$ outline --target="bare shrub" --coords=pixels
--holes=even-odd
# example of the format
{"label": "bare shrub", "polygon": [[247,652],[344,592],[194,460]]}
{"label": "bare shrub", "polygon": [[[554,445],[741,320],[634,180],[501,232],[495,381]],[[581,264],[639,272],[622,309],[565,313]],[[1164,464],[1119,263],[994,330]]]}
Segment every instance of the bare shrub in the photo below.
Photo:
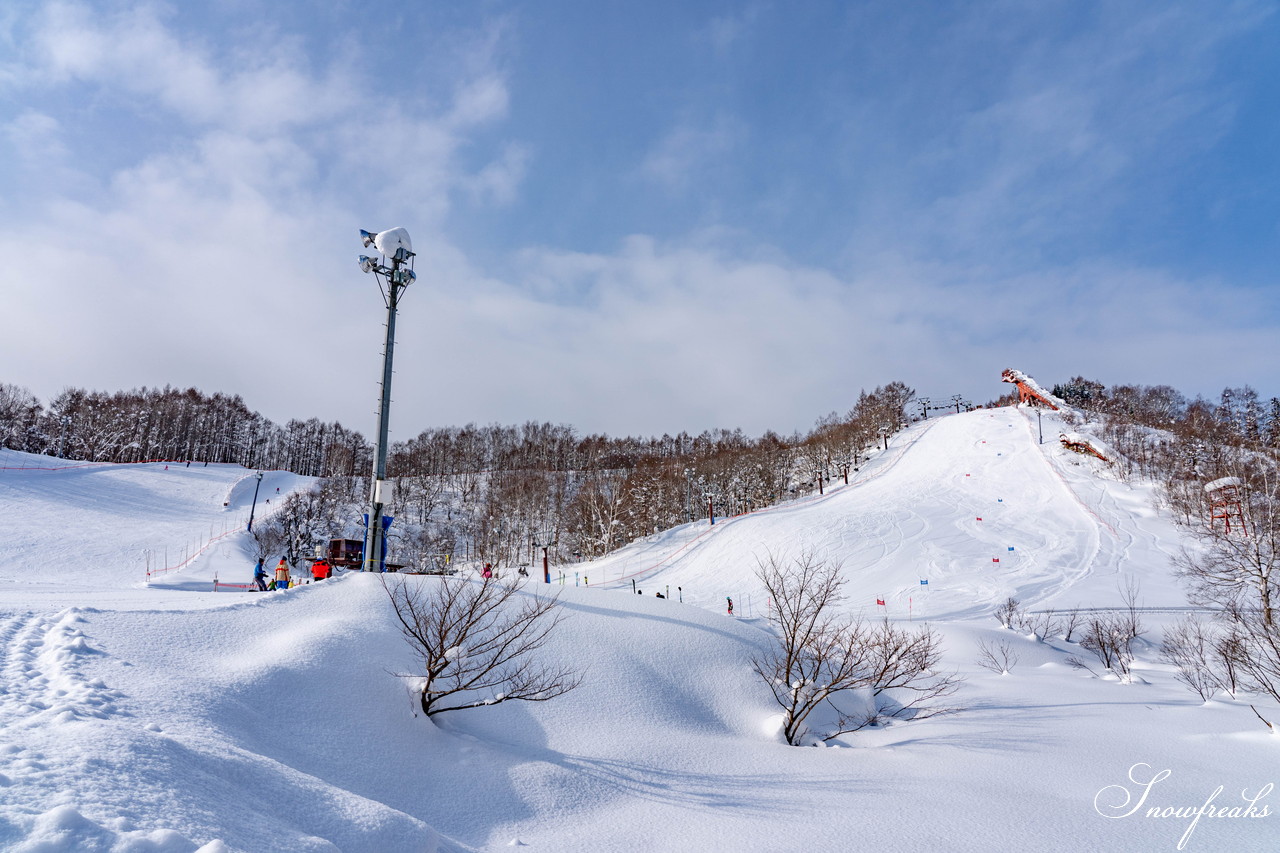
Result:
{"label": "bare shrub", "polygon": [[981,666],[998,674],[1007,674],[1015,666],[1019,659],[1018,655],[1014,652],[1010,643],[1006,640],[1001,640],[990,644],[983,640],[978,641],[979,656],[977,662]]}
{"label": "bare shrub", "polygon": [[[772,556],[758,564],[757,575],[775,604],[771,617],[777,640],[751,660],[756,672],[763,678],[784,713],[783,734],[789,744],[800,745],[808,731],[805,720],[822,705],[834,713],[834,722],[820,738],[826,740],[890,719],[920,719],[952,710],[933,704],[958,689],[957,676],[934,672],[941,653],[941,636],[928,629],[909,630],[897,627],[886,620],[874,626],[835,611],[845,598],[839,566],[816,559],[812,554],[805,554],[787,565]],[[853,692],[861,693],[866,700],[857,712],[847,710],[847,705],[833,700]]]}
{"label": "bare shrub", "polygon": [[1145,627],[1141,620],[1140,597],[1140,584],[1131,576],[1127,576],[1120,588],[1121,599],[1124,605],[1122,630],[1130,636],[1130,642],[1145,633]]}
{"label": "bare shrub", "polygon": [[1009,597],[1002,604],[997,607],[993,614],[997,620],[1003,627],[1022,631],[1025,621],[1025,614],[1021,607],[1021,603],[1017,598]]}
{"label": "bare shrub", "polygon": [[1025,610],[1018,599],[1009,596],[992,614],[1003,627],[1026,634],[1033,634],[1042,640],[1059,631],[1058,614],[1052,609],[1035,612]]}
{"label": "bare shrub", "polygon": [[[1229,655],[1240,678],[1241,688],[1246,692],[1260,695],[1280,704],[1280,630],[1270,619],[1271,614],[1263,609],[1231,606],[1225,612],[1233,630],[1223,647],[1225,656]],[[1255,714],[1274,732],[1276,726],[1265,718],[1251,705]]]}
{"label": "bare shrub", "polygon": [[[1134,658],[1132,644],[1136,636],[1133,632],[1133,622],[1128,612],[1109,612],[1091,617],[1085,625],[1079,645],[1094,655],[1106,670],[1110,670],[1126,682],[1131,681],[1131,665]],[[1066,661],[1073,666],[1088,669],[1077,657],[1071,657]]]}
{"label": "bare shrub", "polygon": [[1208,701],[1223,686],[1216,665],[1218,639],[1208,625],[1193,617],[1187,617],[1166,630],[1161,649],[1161,659],[1177,668],[1175,678],[1194,692],[1204,701]]}
{"label": "bare shrub", "polygon": [[569,692],[581,684],[581,673],[570,667],[540,661],[539,654],[564,616],[556,598],[524,592],[519,581],[446,577],[433,578],[399,577],[382,580],[405,638],[419,660],[418,671],[400,676],[422,680],[417,690],[422,711],[427,717],[455,710],[512,701],[546,701]]}
{"label": "bare shrub", "polygon": [[1062,616],[1058,626],[1063,639],[1068,642],[1071,642],[1075,631],[1079,626],[1082,620],[1083,616],[1078,607],[1065,612]]}

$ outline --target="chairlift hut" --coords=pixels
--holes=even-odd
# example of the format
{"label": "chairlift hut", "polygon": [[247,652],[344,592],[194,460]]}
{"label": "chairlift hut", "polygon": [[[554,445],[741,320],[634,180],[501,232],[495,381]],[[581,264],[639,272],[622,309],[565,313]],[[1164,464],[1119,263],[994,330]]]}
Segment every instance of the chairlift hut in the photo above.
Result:
{"label": "chairlift hut", "polygon": [[1217,522],[1221,519],[1223,532],[1229,535],[1232,531],[1233,518],[1236,526],[1243,535],[1248,535],[1243,507],[1244,487],[1243,481],[1238,477],[1223,477],[1208,483],[1203,487],[1210,505],[1210,518],[1211,528],[1217,529]]}

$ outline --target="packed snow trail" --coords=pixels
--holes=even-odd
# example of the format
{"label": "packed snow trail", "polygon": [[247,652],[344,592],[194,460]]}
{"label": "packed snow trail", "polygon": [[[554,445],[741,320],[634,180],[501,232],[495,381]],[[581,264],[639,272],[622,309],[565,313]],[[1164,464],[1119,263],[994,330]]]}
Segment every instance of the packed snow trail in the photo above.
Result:
{"label": "packed snow trail", "polygon": [[[0,515],[0,597],[16,585],[51,590],[99,590],[137,585],[145,579],[148,562],[154,568],[177,564],[214,538],[244,530],[254,496],[254,473],[237,465],[201,465],[165,464],[54,466],[48,458],[0,449],[0,506],[14,508]],[[264,518],[289,493],[313,480],[286,472],[266,472],[257,500],[257,518]]]}
{"label": "packed snow trail", "polygon": [[[1150,602],[1181,604],[1182,592],[1169,582],[1167,560],[1128,561],[1127,553],[1143,521],[1120,506],[1115,494],[1133,490],[1054,442],[1040,445],[1019,408],[1000,408],[947,416],[916,424],[895,438],[891,452],[874,459],[852,484],[835,488],[822,498],[811,497],[708,525],[705,521],[664,533],[605,557],[570,569],[610,587],[630,589],[632,579],[642,593],[668,592],[711,609],[722,609],[726,596],[760,614],[768,605],[754,574],[758,561],[774,556],[784,560],[805,553],[843,565],[854,610],[897,617],[964,618],[985,614],[1009,595],[1029,606],[1072,605],[1078,592],[1115,598],[1117,579],[1131,573],[1147,590]],[[1061,422],[1053,415],[1045,419],[1052,430]]]}

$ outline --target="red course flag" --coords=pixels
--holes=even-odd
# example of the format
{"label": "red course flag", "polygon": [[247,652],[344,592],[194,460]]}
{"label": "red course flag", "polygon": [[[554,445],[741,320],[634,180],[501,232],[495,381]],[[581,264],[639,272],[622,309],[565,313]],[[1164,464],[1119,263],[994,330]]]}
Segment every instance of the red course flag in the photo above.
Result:
{"label": "red course flag", "polygon": [[1001,559],[997,558],[992,558],[992,562],[995,563],[999,563]]}
{"label": "red course flag", "polygon": [[882,599],[877,598],[875,603],[879,606],[884,606],[886,602]]}
{"label": "red course flag", "polygon": [[976,520],[980,522],[982,521],[982,519],[981,517],[977,517]]}

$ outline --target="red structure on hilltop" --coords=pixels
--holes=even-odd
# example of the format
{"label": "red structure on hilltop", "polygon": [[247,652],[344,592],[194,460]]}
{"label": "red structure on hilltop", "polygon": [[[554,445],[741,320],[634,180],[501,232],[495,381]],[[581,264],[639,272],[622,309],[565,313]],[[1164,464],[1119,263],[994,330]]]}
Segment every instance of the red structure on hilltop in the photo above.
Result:
{"label": "red structure on hilltop", "polygon": [[1051,395],[1038,385],[1035,380],[1020,371],[1013,369],[1005,369],[1002,374],[1002,381],[1013,384],[1019,389],[1019,403],[1031,402],[1043,405],[1055,411],[1059,410],[1058,406],[1050,400]]}

